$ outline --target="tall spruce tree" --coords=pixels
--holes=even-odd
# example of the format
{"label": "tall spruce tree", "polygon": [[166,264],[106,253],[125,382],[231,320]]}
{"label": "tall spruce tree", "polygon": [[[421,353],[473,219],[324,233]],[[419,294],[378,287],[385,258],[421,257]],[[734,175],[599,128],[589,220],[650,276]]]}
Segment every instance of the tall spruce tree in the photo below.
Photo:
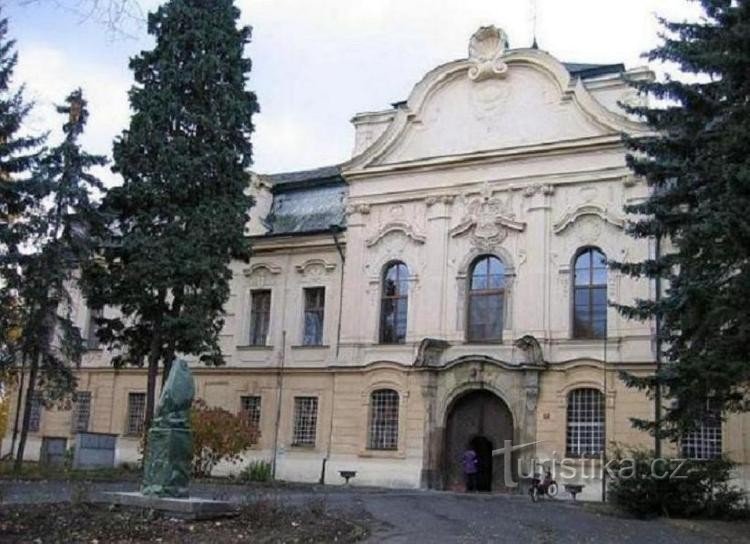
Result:
{"label": "tall spruce tree", "polygon": [[250,37],[250,28],[236,26],[240,13],[231,0],[169,0],[148,17],[148,32],[155,37],[156,46],[131,60],[136,82],[129,95],[133,115],[129,127],[114,144],[115,171],[122,175],[124,184],[110,191],[103,204],[111,222],[111,238],[104,245],[101,259],[83,273],[87,296],[94,305],[111,305],[119,308],[122,318],[101,320],[100,339],[118,351],[113,364],[147,365],[146,429],[154,412],[155,385],[160,362],[166,376],[176,353],[195,355],[209,365],[223,364],[219,341],[231,277],[230,260],[249,254],[243,229],[253,200],[245,194],[252,153],[250,138],[253,129],[252,116],[258,109],[255,94],[245,89],[251,62],[242,55]]}
{"label": "tall spruce tree", "polygon": [[[23,87],[12,88],[13,76],[18,58],[15,49],[15,41],[8,38],[8,20],[0,17],[0,380],[9,383],[18,383],[19,365],[20,336],[18,327],[20,318],[18,296],[18,290],[21,284],[20,267],[20,249],[24,241],[23,232],[11,227],[34,201],[27,189],[31,167],[38,158],[44,138],[24,135],[22,126],[32,106],[23,99]],[[17,420],[14,424],[14,438],[17,427]]]}
{"label": "tall spruce tree", "polygon": [[15,468],[20,468],[24,453],[33,403],[38,402],[45,405],[68,399],[75,389],[76,383],[74,371],[83,351],[83,344],[80,331],[73,321],[71,288],[76,270],[91,256],[100,223],[98,208],[92,200],[92,191],[104,189],[101,183],[90,171],[91,167],[106,165],[106,158],[86,153],[78,143],[89,115],[80,89],[71,93],[57,111],[68,119],[63,125],[64,139],[61,144],[45,153],[25,186],[29,198],[33,200],[11,227],[28,246],[18,258],[22,281],[18,289],[20,321],[20,354],[29,365],[21,430]]}
{"label": "tall spruce tree", "polygon": [[659,318],[664,364],[653,377],[624,376],[628,385],[665,397],[663,421],[635,420],[636,426],[674,440],[717,412],[746,411],[750,369],[750,153],[750,0],[700,0],[705,17],[696,22],[662,22],[665,29],[660,45],[648,54],[649,59],[675,63],[683,73],[691,76],[637,84],[641,91],[662,100],[660,106],[633,108],[632,112],[644,117],[655,132],[651,137],[626,140],[632,153],[627,160],[634,173],[645,178],[652,189],[649,199],[626,210],[637,215],[629,231],[634,237],[663,240],[662,253],[642,262],[615,265],[633,276],[663,280],[664,291],[659,300],[638,300],[632,305],[619,308],[626,316],[642,319]]}

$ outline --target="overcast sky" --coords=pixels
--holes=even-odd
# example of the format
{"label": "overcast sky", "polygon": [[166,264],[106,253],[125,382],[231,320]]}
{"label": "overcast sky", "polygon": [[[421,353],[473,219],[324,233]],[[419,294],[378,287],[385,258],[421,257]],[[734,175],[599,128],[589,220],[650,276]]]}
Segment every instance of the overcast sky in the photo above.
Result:
{"label": "overcast sky", "polygon": [[[254,170],[265,173],[296,170],[346,161],[353,145],[353,129],[349,121],[356,112],[378,110],[405,98],[424,74],[438,64],[465,57],[470,36],[481,25],[495,24],[507,30],[511,47],[526,47],[532,42],[532,0],[238,0],[243,22],[254,27],[253,41],[247,52],[255,63],[249,85],[258,95],[262,113],[256,117]],[[58,4],[76,6],[85,0],[6,0],[11,35],[17,39],[20,58],[15,83],[26,83],[28,97],[37,103],[28,129],[35,131],[52,130],[53,141],[57,138],[60,121],[52,108],[77,86],[81,85],[90,102],[91,118],[84,142],[91,151],[110,155],[112,139],[127,125],[129,113],[126,93],[132,82],[127,60],[152,43],[142,24],[130,21],[126,26],[131,37],[114,36],[95,20],[85,20]],[[640,55],[657,43],[656,13],[677,20],[696,16],[696,3],[683,0],[537,0],[537,38],[540,46],[564,62],[625,63],[628,68],[645,64]],[[161,3],[155,0],[140,2],[146,10]],[[108,183],[117,182],[113,174],[105,173]]]}

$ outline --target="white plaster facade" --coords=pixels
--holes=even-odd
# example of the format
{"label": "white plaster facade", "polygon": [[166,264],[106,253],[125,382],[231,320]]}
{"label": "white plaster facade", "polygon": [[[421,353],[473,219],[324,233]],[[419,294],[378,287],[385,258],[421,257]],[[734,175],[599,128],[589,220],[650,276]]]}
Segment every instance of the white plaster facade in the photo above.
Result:
{"label": "white plaster facade", "polygon": [[[195,368],[199,396],[211,403],[238,412],[242,394],[262,396],[261,441],[247,457],[269,459],[274,447],[276,406],[282,390],[278,438],[278,476],[289,480],[318,482],[326,459],[326,483],[342,483],[338,470],[357,470],[353,483],[405,487],[446,487],[445,430],[452,404],[467,392],[486,389],[500,398],[513,417],[512,442],[541,442],[521,456],[565,455],[567,393],[578,386],[599,389],[605,396],[606,444],[649,445],[651,439],[632,430],[629,417],[649,417],[653,403],[620,383],[618,370],[650,373],[654,359],[651,324],[626,321],[613,309],[608,309],[606,341],[573,339],[571,319],[572,260],[580,248],[595,246],[613,260],[643,259],[652,248],[625,235],[623,205],[645,198],[648,188],[628,171],[620,134],[643,134],[644,128],[620,112],[617,102],[639,100],[625,80],[652,77],[648,69],[566,65],[539,49],[506,49],[503,33],[489,26],[472,37],[468,58],[436,67],[417,83],[407,100],[386,111],[356,114],[354,157],[337,168],[346,185],[346,231],[273,232],[267,223],[280,189],[275,176],[252,176],[251,188],[257,201],[248,230],[255,248],[250,264],[236,263],[222,344],[228,362],[224,368]],[[506,289],[502,343],[466,342],[467,277],[473,259],[481,255],[496,255],[505,265]],[[137,370],[112,371],[106,351],[87,354],[79,388],[92,391],[91,428],[96,431],[123,433],[127,416],[127,391],[145,391],[145,374]],[[397,259],[409,267],[407,336],[404,344],[382,345],[378,340],[383,267]],[[367,449],[371,392],[386,387],[399,393],[398,438],[394,451]],[[302,346],[303,287],[325,286],[325,314],[322,346]],[[291,444],[294,396],[319,397],[315,447],[300,448]],[[250,292],[261,287],[272,292],[267,346],[248,346]],[[723,450],[743,465],[750,460],[750,438],[746,417],[731,417],[724,425]],[[607,299],[623,304],[651,294],[652,285],[608,272]],[[69,414],[45,411],[38,436],[69,433]],[[118,459],[135,461],[137,438],[122,437]],[[543,361],[537,360],[516,341],[530,334],[538,341]],[[584,492],[593,499],[600,491],[593,483]],[[87,316],[83,300],[78,312],[82,326]]]}

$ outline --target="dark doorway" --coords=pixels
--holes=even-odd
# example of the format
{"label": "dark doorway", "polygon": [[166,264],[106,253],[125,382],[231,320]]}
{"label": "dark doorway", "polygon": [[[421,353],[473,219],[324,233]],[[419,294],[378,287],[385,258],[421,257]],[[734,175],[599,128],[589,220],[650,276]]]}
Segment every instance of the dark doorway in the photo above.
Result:
{"label": "dark doorway", "polygon": [[477,491],[492,491],[493,462],[492,452],[493,448],[492,443],[485,436],[477,436],[471,440],[470,445],[477,455],[478,462],[477,485]]}
{"label": "dark doorway", "polygon": [[503,457],[492,458],[492,449],[502,447],[505,440],[513,440],[513,418],[507,405],[495,394],[486,390],[473,390],[455,399],[448,408],[446,418],[443,455],[441,465],[443,488],[458,491],[464,490],[465,484],[461,461],[463,453],[470,447],[475,451],[478,457],[478,489],[484,491],[502,491],[505,487]]}

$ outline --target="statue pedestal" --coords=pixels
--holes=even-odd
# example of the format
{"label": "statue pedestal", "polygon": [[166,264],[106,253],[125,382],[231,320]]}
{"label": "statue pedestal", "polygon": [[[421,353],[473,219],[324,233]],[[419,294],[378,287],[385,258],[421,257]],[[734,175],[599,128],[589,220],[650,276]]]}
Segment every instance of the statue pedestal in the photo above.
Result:
{"label": "statue pedestal", "polygon": [[148,509],[161,512],[170,517],[193,520],[204,520],[232,516],[237,514],[237,507],[227,502],[192,497],[188,498],[179,498],[148,496],[138,492],[104,492],[96,495],[95,502],[117,505],[128,508]]}
{"label": "statue pedestal", "polygon": [[191,470],[192,450],[192,439],[191,430],[184,428],[162,428],[156,427],[149,430],[142,488],[142,495],[160,497],[183,498],[189,497],[188,487]]}

